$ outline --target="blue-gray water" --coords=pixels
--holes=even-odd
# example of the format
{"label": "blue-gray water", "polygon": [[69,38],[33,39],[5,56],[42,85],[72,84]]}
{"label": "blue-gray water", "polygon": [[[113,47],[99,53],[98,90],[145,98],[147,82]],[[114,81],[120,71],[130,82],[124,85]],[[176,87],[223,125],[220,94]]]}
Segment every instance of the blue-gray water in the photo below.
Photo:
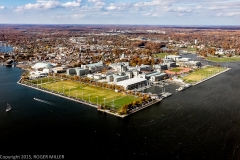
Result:
{"label": "blue-gray water", "polygon": [[12,52],[13,51],[13,47],[5,45],[5,43],[0,41],[0,52]]}
{"label": "blue-gray water", "polygon": [[[22,69],[0,66],[0,154],[8,155],[21,154],[64,154],[65,158],[72,157],[79,159],[86,155],[104,159],[136,159],[140,158],[153,159],[197,159],[236,160],[240,158],[240,63],[230,63],[231,70],[205,82],[181,92],[176,92],[170,97],[164,100],[159,103],[147,108],[124,119],[99,112],[94,108],[64,99],[20,85],[16,84],[22,72]],[[8,113],[5,112],[7,102],[14,108]],[[35,97],[52,103],[51,104],[39,102],[33,99]]]}

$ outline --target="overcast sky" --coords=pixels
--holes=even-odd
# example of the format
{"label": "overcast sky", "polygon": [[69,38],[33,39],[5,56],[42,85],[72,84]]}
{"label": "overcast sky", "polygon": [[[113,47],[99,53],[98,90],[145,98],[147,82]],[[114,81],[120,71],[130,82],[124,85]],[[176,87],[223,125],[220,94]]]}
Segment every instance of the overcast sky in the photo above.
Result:
{"label": "overcast sky", "polygon": [[133,24],[156,25],[240,25],[240,0],[117,0],[61,0],[0,0],[0,23],[27,24]]}

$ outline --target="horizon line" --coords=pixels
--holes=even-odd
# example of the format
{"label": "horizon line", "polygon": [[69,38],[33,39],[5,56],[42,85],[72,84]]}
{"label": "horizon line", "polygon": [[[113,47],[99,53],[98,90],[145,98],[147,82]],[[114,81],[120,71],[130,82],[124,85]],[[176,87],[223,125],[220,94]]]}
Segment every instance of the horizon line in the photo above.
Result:
{"label": "horizon line", "polygon": [[50,23],[0,23],[0,25],[100,25],[104,26],[102,25],[109,26],[114,25],[114,26],[118,25],[122,26],[126,25],[124,26],[171,26],[188,27],[240,27],[240,25],[191,25],[173,24],[169,25],[171,24],[162,25],[164,24],[73,24],[75,23],[64,24],[58,23],[60,24]]}

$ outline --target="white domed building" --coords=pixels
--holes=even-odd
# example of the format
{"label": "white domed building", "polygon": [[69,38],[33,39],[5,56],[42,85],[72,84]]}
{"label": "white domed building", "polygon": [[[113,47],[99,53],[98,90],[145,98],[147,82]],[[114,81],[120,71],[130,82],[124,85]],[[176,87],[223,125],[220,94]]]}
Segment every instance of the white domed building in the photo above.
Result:
{"label": "white domed building", "polygon": [[38,62],[40,63],[37,63],[31,67],[36,70],[41,69],[50,69],[54,67],[54,66],[48,63]]}

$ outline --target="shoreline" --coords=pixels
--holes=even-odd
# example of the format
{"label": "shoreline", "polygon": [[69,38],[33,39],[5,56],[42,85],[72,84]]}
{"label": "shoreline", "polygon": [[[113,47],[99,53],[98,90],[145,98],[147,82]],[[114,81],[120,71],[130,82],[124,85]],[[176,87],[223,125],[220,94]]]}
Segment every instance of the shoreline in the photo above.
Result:
{"label": "shoreline", "polygon": [[140,107],[134,111],[131,112],[131,113],[124,115],[120,115],[116,112],[117,113],[114,113],[109,110],[103,109],[99,109],[97,105],[86,102],[69,97],[59,94],[55,93],[39,88],[25,84],[20,82],[22,78],[20,78],[20,79],[17,83],[24,86],[34,89],[50,94],[63,98],[73,101],[83,104],[96,108],[99,111],[113,115],[119,117],[123,118],[133,114],[133,113],[137,113],[136,112],[148,107],[161,101],[163,99],[154,100]]}

